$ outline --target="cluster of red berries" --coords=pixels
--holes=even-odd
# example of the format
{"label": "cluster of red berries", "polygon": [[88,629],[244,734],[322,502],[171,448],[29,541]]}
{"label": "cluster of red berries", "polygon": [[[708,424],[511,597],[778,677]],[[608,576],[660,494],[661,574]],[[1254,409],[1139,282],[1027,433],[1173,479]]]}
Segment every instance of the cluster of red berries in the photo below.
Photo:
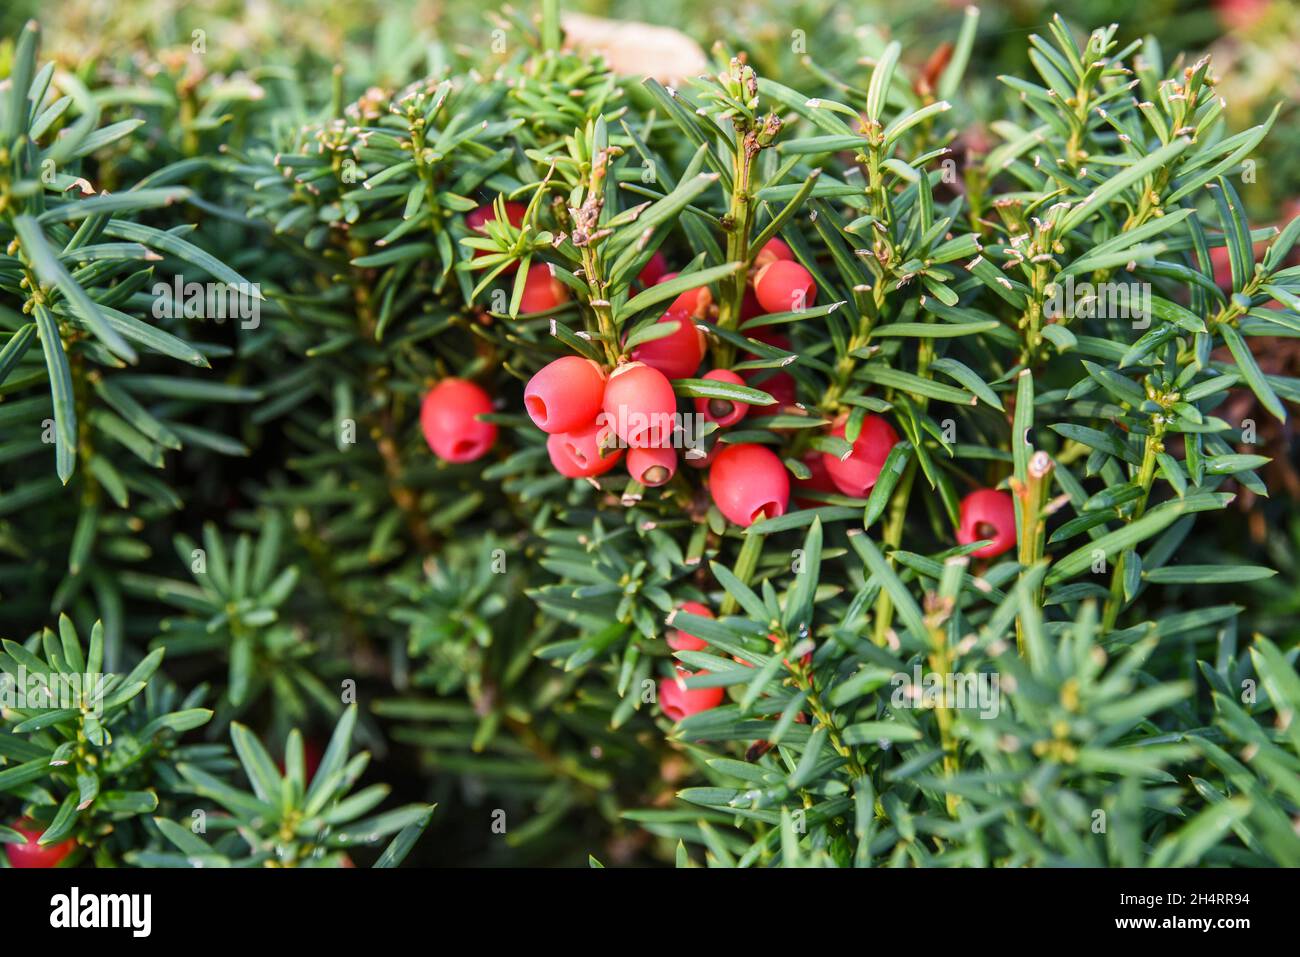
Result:
{"label": "cluster of red berries", "polygon": [[[555,470],[568,478],[596,478],[624,461],[630,477],[647,488],[665,485],[677,473],[677,399],[671,380],[696,376],[707,351],[701,324],[711,321],[712,297],[706,285],[681,293],[657,321],[675,324],[671,333],[633,347],[627,360],[610,369],[581,356],[566,356],[549,363],[533,376],[524,390],[525,412],[547,436],[547,452]],[[790,505],[791,477],[780,459],[767,445],[716,442],[706,454],[695,450],[684,457],[689,466],[709,469],[708,485],[714,503],[729,521],[742,526],[784,514]],[[493,410],[492,399],[477,384],[451,377],[437,384],[425,397],[420,420],[429,445],[440,458],[455,463],[472,462],[489,452],[497,437],[497,426],[480,418]],[[863,498],[871,491],[899,435],[884,417],[865,415],[846,456],[811,450],[802,458],[811,476],[795,482],[795,489]],[[783,241],[773,238],[757,253],[741,311],[742,322],[765,313],[799,312],[815,303],[818,289],[812,276]],[[964,544],[991,538],[992,542],[973,553],[986,559],[1003,553],[1015,544],[1014,516],[1009,494],[981,489],[963,500],[958,540]],[[531,267],[521,311],[533,312],[556,308],[568,295],[544,263]],[[695,398],[694,409],[704,420],[725,429],[743,421],[750,409],[745,402],[716,398]],[[787,372],[760,370],[758,385],[784,407],[795,402],[794,381]],[[646,287],[677,278],[657,251],[637,278]],[[493,206],[481,206],[465,216],[468,227],[480,232],[497,217]],[[749,332],[754,339],[786,350],[790,340],[761,326]],[[730,369],[712,369],[703,379],[740,385],[750,380]],[[517,228],[523,221],[525,206],[505,202],[506,217]],[[843,414],[832,424],[829,435],[846,440],[850,418]],[[796,498],[799,505],[816,505],[816,499]]]}
{"label": "cluster of red berries", "polygon": [[[525,409],[534,423],[548,435],[547,450],[555,470],[570,478],[592,478],[610,471],[626,455],[626,470],[635,481],[650,488],[666,484],[677,473],[678,459],[674,444],[677,422],[677,400],[671,380],[694,376],[705,358],[706,340],[697,322],[708,320],[712,299],[707,286],[683,291],[657,321],[675,324],[670,333],[632,348],[629,360],[610,370],[582,357],[570,356],[555,360],[534,375],[524,390]],[[742,526],[784,514],[789,502],[789,477],[779,458],[765,446],[741,443],[715,446],[708,454],[684,457],[694,467],[709,467],[709,487],[715,504],[727,519]],[[815,300],[815,285],[806,269],[795,262],[786,244],[774,239],[760,254],[752,291],[762,307],[772,311],[803,307]],[[745,402],[719,398],[695,398],[694,410],[704,421],[724,428],[736,425],[749,413]],[[655,253],[637,278],[645,286],[675,279],[661,253]],[[702,375],[705,380],[741,385],[747,380],[729,369],[713,369]]]}
{"label": "cluster of red berries", "polygon": [[12,829],[19,832],[25,839],[24,843],[11,843],[3,845],[11,868],[43,869],[55,867],[75,849],[75,842],[71,839],[51,845],[41,846],[36,843],[44,831],[39,825],[27,820],[22,820],[9,825]]}

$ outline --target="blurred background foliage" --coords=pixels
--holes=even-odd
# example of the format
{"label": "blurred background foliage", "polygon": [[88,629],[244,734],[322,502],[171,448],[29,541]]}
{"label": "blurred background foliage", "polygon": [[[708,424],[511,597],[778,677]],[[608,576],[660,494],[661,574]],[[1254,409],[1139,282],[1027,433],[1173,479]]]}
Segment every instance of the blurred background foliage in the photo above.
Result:
{"label": "blurred background foliage", "polygon": [[[528,12],[527,4],[495,8],[469,0],[161,0],[123,3],[112,0],[12,0],[0,14],[0,34],[12,36],[26,19],[37,18],[45,28],[44,54],[78,72],[180,71],[194,84],[215,79],[274,83],[275,76],[321,77],[300,91],[320,105],[329,97],[328,72],[342,64],[345,98],[352,100],[370,86],[398,86],[431,72],[455,55],[492,63],[495,30]],[[1259,157],[1259,184],[1242,195],[1254,211],[1276,208],[1269,200],[1300,196],[1300,166],[1289,160],[1300,145],[1300,18],[1288,0],[1151,0],[1137,16],[1124,0],[1078,0],[1063,11],[1075,24],[1117,23],[1120,45],[1152,35],[1167,53],[1213,54],[1232,129],[1256,125],[1279,100],[1284,108]],[[701,4],[683,0],[572,0],[564,9],[678,27],[708,49],[715,41],[746,52],[760,74],[777,76],[794,89],[824,81],[827,65],[855,62],[863,24],[882,29],[904,45],[904,60],[920,64],[955,34],[965,4],[959,0],[919,0],[915,3],[751,0]],[[962,98],[989,117],[1000,93],[995,77],[1029,71],[1027,35],[1040,31],[1060,5],[1047,0],[1004,0],[981,4],[980,28]],[[207,47],[200,64],[189,53],[199,30]]]}

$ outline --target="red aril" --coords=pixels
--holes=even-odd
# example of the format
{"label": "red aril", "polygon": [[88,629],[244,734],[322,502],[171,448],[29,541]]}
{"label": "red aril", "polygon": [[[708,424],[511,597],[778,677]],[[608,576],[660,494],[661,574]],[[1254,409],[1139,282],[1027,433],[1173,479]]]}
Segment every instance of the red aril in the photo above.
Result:
{"label": "red aril", "polygon": [[960,504],[959,514],[960,520],[957,537],[959,543],[965,545],[988,538],[992,542],[971,553],[976,558],[993,558],[1006,552],[1016,545],[1016,534],[1014,504],[1010,493],[989,489],[979,489],[966,496]]}
{"label": "red aril", "polygon": [[614,467],[622,457],[624,451],[620,448],[609,449],[602,446],[602,441],[609,438],[609,430],[598,418],[575,430],[550,435],[546,443],[548,454],[553,465],[560,474],[570,478],[588,478],[604,474]]}
{"label": "red aril", "polygon": [[[835,485],[843,494],[860,498],[865,497],[875,483],[889,453],[898,440],[898,435],[886,419],[875,415],[866,415],[849,456],[843,460],[830,453],[823,453],[824,465]],[[845,439],[847,417],[841,417],[832,428],[831,436]]]}
{"label": "red aril", "polygon": [[789,474],[776,454],[766,447],[758,444],[734,444],[722,446],[710,468],[710,491],[713,501],[728,520],[745,528],[761,519],[778,517],[787,511],[789,496]]}
{"label": "red aril", "polygon": [[536,426],[548,433],[564,432],[581,427],[595,419],[600,412],[606,381],[604,370],[593,361],[579,356],[566,356],[555,360],[545,366],[530,379],[524,390],[524,408]]}
{"label": "red aril", "polygon": [[642,362],[631,362],[618,367],[611,375],[605,389],[602,405],[606,424],[630,447],[670,448],[675,425],[676,397],[669,379],[660,371]]}
{"label": "red aril", "polygon": [[471,382],[457,378],[447,378],[438,383],[424,398],[421,409],[421,426],[427,442],[436,455],[443,460],[455,463],[464,463],[477,460],[490,450],[497,437],[497,427],[489,422],[480,421],[477,416],[494,411],[491,399],[483,389]]}
{"label": "red aril", "polygon": [[[730,399],[697,397],[694,401],[696,412],[704,417],[706,421],[713,422],[722,427],[727,427],[735,424],[745,417],[750,407],[748,403]],[[715,369],[705,374],[702,379],[738,385],[746,384],[741,376],[729,370]]]}

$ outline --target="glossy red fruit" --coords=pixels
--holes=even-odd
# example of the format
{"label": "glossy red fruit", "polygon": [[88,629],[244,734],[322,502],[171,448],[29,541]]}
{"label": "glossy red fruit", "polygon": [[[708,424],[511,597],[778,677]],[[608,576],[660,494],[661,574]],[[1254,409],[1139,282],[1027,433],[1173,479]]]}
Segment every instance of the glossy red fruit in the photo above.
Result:
{"label": "glossy red fruit", "polygon": [[660,371],[642,362],[631,362],[618,367],[610,377],[604,393],[602,405],[606,422],[624,443],[631,447],[670,447],[675,424],[676,398],[668,378]]}
{"label": "glossy red fruit", "polygon": [[754,444],[736,444],[727,446],[717,453],[710,470],[710,492],[714,502],[725,517],[743,528],[763,518],[774,518],[783,515],[788,507],[790,487],[788,473],[777,455],[765,446]]}
{"label": "glossy red fruit", "polygon": [[[713,302],[711,292],[707,285],[690,289],[678,295],[673,301],[669,308],[669,312],[684,310],[695,319],[706,320]],[[656,284],[667,282],[677,277],[680,273],[674,272],[665,273]]]}
{"label": "glossy red fruit", "polygon": [[530,379],[524,390],[524,406],[533,423],[544,432],[554,434],[579,428],[593,421],[600,411],[607,378],[603,369],[593,361],[579,356],[564,356],[546,365]]}
{"label": "glossy red fruit", "polygon": [[[667,637],[667,643],[674,651],[704,651],[708,646],[705,641],[679,628],[670,631]],[[679,606],[679,610],[699,617],[714,618],[712,611],[700,602],[688,601]]]}
{"label": "glossy red fruit", "polygon": [[518,312],[523,315],[550,311],[568,301],[568,290],[564,283],[555,276],[549,264],[545,263],[534,263],[528,270]]}
{"label": "glossy red fruit", "polygon": [[755,294],[760,304],[767,313],[796,312],[815,305],[817,289],[812,276],[800,263],[777,259],[756,272],[754,284]]}
{"label": "glossy red fruit", "polygon": [[669,270],[668,262],[661,251],[656,251],[638,274],[638,281],[644,286],[650,286],[659,283]]}
{"label": "glossy red fruit", "polygon": [[[496,221],[496,212],[493,204],[486,204],[476,208],[465,215],[465,222],[467,227],[475,232],[484,233],[486,223]],[[509,201],[504,204],[508,222],[517,229],[522,225],[527,209],[524,204]],[[509,264],[505,271],[506,274],[514,274],[518,268],[518,262]],[[487,250],[475,249],[473,253],[474,258],[491,254]]]}
{"label": "glossy red fruit", "polygon": [[553,465],[560,474],[570,478],[584,478],[598,476],[607,472],[619,462],[623,454],[622,448],[606,449],[601,448],[601,440],[607,437],[608,429],[597,419],[575,430],[549,435],[547,442],[547,451]]}
{"label": "glossy red fruit", "polygon": [[992,543],[973,552],[974,557],[991,558],[1005,553],[1016,545],[1016,531],[1013,499],[1009,493],[990,489],[980,489],[969,494],[961,501],[959,514],[960,520],[957,537],[959,543],[965,545],[990,538]]}
{"label": "glossy red fruit", "polygon": [[754,258],[755,267],[761,268],[771,263],[779,260],[788,261],[795,261],[795,255],[789,246],[782,239],[774,238],[767,242]]}
{"label": "glossy red fruit", "polygon": [[421,426],[427,442],[435,454],[443,460],[455,463],[472,462],[488,453],[497,438],[497,427],[491,423],[478,420],[476,416],[494,411],[492,401],[486,392],[476,384],[459,378],[449,378],[441,381],[426,395],[421,408]]}
{"label": "glossy red fruit", "polygon": [[675,307],[664,314],[657,323],[677,322],[677,329],[668,335],[642,344],[633,349],[631,356],[634,361],[641,362],[661,372],[670,379],[692,377],[703,358],[705,347],[704,336],[696,327],[687,309]]}
{"label": "glossy red fruit", "polygon": [[74,850],[76,844],[72,839],[42,847],[36,843],[46,828],[31,821],[23,820],[9,825],[25,837],[25,843],[21,844],[11,843],[3,845],[11,867],[33,869],[53,868]]}
{"label": "glossy red fruit", "polygon": [[[879,416],[867,415],[849,457],[843,461],[831,453],[823,453],[823,462],[834,484],[843,494],[860,498],[865,497],[873,486],[890,451],[899,440],[898,435],[888,421]],[[833,425],[830,435],[840,438],[845,438],[847,417],[843,417]]]}
{"label": "glossy red fruit", "polygon": [[659,487],[669,482],[677,470],[677,455],[674,449],[668,448],[632,448],[628,450],[627,461],[627,470],[632,479],[647,487]]}
{"label": "glossy red fruit", "polygon": [[[709,422],[713,422],[722,427],[731,426],[743,419],[749,410],[749,403],[717,398],[705,398],[699,397],[694,400],[695,411]],[[702,379],[744,386],[745,381],[741,376],[729,370],[715,369],[705,374]]]}
{"label": "glossy red fruit", "polygon": [[823,500],[800,497],[798,491],[807,491],[832,494],[838,493],[839,490],[832,479],[824,461],[824,453],[809,451],[802,457],[802,461],[809,469],[811,476],[807,479],[794,479],[795,501],[802,508],[814,508],[825,504]]}
{"label": "glossy red fruit", "polygon": [[[661,679],[658,690],[661,710],[670,720],[677,722],[688,716],[716,707],[724,699],[724,688],[717,687],[688,689],[685,685],[685,679],[696,676],[685,669],[678,668],[676,679]],[[698,675],[706,675],[708,671],[699,671]]]}

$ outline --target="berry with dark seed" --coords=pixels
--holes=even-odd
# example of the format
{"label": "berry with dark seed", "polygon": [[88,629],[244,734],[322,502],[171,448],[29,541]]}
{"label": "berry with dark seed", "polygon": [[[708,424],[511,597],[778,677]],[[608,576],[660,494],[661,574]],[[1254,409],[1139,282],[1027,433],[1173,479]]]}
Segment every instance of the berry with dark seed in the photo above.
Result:
{"label": "berry with dark seed", "polygon": [[[731,399],[697,397],[694,401],[696,411],[708,421],[723,427],[731,426],[743,419],[749,410],[749,404]],[[711,381],[723,382],[738,385],[745,385],[744,378],[730,370],[716,369],[704,374],[703,379]]]}
{"label": "berry with dark seed", "polygon": [[677,466],[677,455],[673,448],[630,448],[627,457],[627,466],[629,474],[634,480],[647,487],[656,487],[666,484],[675,474]]}
{"label": "berry with dark seed", "polygon": [[979,489],[966,496],[960,503],[957,539],[960,544],[966,545],[986,539],[992,542],[971,553],[976,558],[993,558],[1006,552],[1015,546],[1017,542],[1013,499],[1009,493],[990,489]]}

